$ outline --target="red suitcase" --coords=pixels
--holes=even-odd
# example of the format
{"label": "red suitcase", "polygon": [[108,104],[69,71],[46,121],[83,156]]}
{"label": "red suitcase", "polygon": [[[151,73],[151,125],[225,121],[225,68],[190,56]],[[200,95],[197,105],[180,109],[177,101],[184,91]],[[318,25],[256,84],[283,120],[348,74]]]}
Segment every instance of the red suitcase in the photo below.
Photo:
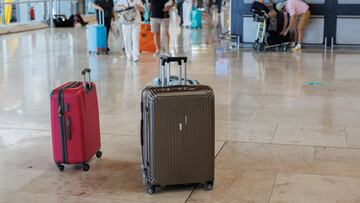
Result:
{"label": "red suitcase", "polygon": [[[92,158],[95,154],[99,159],[103,153],[100,150],[100,135],[99,116],[97,96],[95,83],[90,81],[90,69],[84,69],[82,72],[84,82],[70,82],[58,87],[51,92],[51,117],[52,135],[53,157],[60,171],[64,171],[64,166],[61,164],[82,164],[83,170],[88,172],[89,166],[86,162]],[[88,72],[89,81],[85,83],[85,77]]]}

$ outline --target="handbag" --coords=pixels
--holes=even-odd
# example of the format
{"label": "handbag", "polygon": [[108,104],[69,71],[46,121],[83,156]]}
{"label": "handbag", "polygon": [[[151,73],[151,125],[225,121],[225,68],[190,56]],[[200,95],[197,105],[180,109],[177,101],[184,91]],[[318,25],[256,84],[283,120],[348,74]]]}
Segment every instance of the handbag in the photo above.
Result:
{"label": "handbag", "polygon": [[135,7],[131,7],[128,0],[127,1],[128,7],[126,9],[120,10],[119,11],[120,19],[119,17],[119,22],[122,24],[130,24],[134,23],[137,15],[137,11],[136,11]]}
{"label": "handbag", "polygon": [[110,29],[112,34],[113,34],[115,38],[119,38],[120,34],[119,28],[117,24],[114,22],[112,22],[111,25],[111,29]]}

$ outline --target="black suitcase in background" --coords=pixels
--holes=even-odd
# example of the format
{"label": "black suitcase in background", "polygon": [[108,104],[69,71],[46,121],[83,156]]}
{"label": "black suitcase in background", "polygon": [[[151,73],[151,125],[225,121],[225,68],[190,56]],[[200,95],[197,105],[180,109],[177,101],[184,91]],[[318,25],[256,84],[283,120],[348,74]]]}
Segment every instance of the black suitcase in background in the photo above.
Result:
{"label": "black suitcase in background", "polygon": [[[141,125],[142,167],[144,182],[147,187],[147,192],[151,194],[155,192],[157,187],[163,187],[169,185],[173,185],[199,183],[205,184],[205,189],[212,190],[214,178],[215,142],[215,101],[213,91],[211,87],[204,85],[186,85],[180,84],[176,86],[166,86],[166,82],[170,75],[166,76],[166,64],[173,62],[177,62],[181,68],[182,63],[187,61],[186,57],[177,58],[173,57],[163,57],[161,60],[162,71],[160,76],[163,86],[159,87],[150,86],[145,88],[142,93],[141,110],[142,114]],[[186,73],[185,78],[178,83],[186,82]]]}

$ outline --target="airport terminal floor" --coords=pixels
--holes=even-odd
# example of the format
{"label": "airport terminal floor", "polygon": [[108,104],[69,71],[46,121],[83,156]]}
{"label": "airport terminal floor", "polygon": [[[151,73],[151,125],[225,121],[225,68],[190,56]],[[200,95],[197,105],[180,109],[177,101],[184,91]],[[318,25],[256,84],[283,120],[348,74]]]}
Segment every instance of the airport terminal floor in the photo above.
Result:
{"label": "airport terminal floor", "polygon": [[[48,29],[0,36],[0,99],[0,202],[195,202],[295,202],[318,203],[323,202],[354,203],[360,201],[360,115],[360,73],[358,52],[339,50],[325,52],[319,49],[304,49],[302,53],[270,51],[263,53],[257,53],[245,48],[239,50],[228,48],[216,38],[226,23],[219,21],[216,15],[203,28],[195,30],[172,28],[172,50],[175,55],[187,55],[190,59],[188,76],[214,88],[216,103],[215,183],[212,191],[204,191],[201,185],[171,187],[151,195],[146,193],[140,168],[141,160],[140,131],[140,93],[159,73],[159,61],[150,54],[142,54],[140,63],[128,62],[121,49],[113,38],[110,55],[87,55],[85,28]],[[87,173],[73,166],[66,166],[66,170],[60,173],[52,159],[50,115],[50,93],[53,88],[67,81],[81,80],[80,71],[89,66],[92,71],[92,79],[97,85],[99,103],[103,157],[99,159],[93,158],[89,163],[91,168]]]}

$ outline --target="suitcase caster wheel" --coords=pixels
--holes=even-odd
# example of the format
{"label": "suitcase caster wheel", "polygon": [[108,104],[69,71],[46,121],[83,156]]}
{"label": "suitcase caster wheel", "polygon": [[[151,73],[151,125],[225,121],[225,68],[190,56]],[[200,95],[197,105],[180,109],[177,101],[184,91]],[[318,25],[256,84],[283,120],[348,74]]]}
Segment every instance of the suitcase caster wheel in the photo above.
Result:
{"label": "suitcase caster wheel", "polygon": [[155,192],[155,186],[151,186],[147,189],[147,193],[150,194],[154,194]]}
{"label": "suitcase caster wheel", "polygon": [[213,189],[213,181],[210,181],[208,182],[204,185],[205,189],[205,190],[210,191]]}
{"label": "suitcase caster wheel", "polygon": [[96,152],[96,156],[97,158],[101,158],[102,157],[102,153],[103,152],[100,151]]}
{"label": "suitcase caster wheel", "polygon": [[88,171],[90,168],[90,166],[86,163],[84,163],[83,166],[83,171]]}
{"label": "suitcase caster wheel", "polygon": [[64,165],[60,164],[57,164],[57,166],[60,171],[64,171],[64,167],[65,169]]}

